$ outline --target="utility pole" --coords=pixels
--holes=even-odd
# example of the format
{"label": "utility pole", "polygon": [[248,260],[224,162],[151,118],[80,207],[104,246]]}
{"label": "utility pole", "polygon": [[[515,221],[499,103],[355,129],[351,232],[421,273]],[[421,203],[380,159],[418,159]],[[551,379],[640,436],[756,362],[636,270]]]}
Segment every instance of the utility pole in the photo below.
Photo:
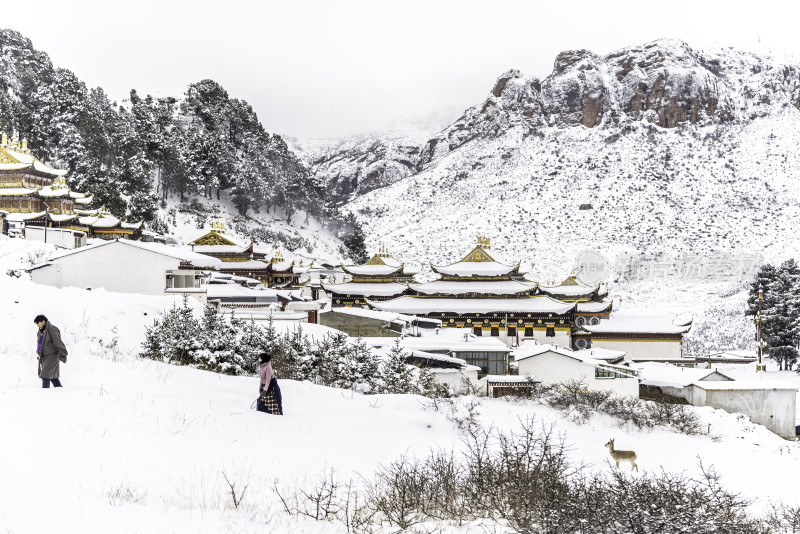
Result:
{"label": "utility pole", "polygon": [[759,285],[758,297],[759,307],[758,315],[756,320],[758,328],[758,363],[756,368],[756,372],[766,371],[766,367],[763,363],[763,349],[764,345],[762,337],[762,313],[763,291],[763,286]]}
{"label": "utility pole", "polygon": [[50,208],[48,204],[43,202],[46,208],[45,212],[44,221],[44,239],[45,245],[47,242],[47,237],[48,217]]}

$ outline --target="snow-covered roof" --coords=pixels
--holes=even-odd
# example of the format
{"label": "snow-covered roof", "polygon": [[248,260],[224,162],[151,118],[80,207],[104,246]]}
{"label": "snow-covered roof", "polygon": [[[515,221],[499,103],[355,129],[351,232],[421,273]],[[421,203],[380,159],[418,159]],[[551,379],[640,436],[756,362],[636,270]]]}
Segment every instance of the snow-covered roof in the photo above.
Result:
{"label": "snow-covered roof", "polygon": [[353,275],[370,276],[386,276],[394,274],[400,270],[400,266],[380,265],[350,265],[352,266],[342,265],[342,269],[346,272]]}
{"label": "snow-covered roof", "polygon": [[16,187],[11,188],[0,188],[0,196],[23,196],[33,194],[38,190],[36,188]]}
{"label": "snow-covered roof", "polygon": [[594,347],[592,348],[575,351],[576,353],[589,358],[606,361],[617,361],[625,357],[627,353],[626,351],[616,350],[598,347]]}
{"label": "snow-covered roof", "polygon": [[[223,262],[222,269],[229,270],[235,270],[239,271],[244,270],[258,270],[267,269],[268,265],[267,263],[257,260],[247,260],[245,261],[237,261]],[[195,247],[195,252],[199,247]]]}
{"label": "snow-covered roof", "polygon": [[135,241],[124,239],[98,242],[89,245],[70,250],[52,256],[48,259],[48,263],[64,257],[77,254],[81,254],[105,246],[128,246],[171,257],[189,263],[195,267],[208,268],[215,268],[222,264],[221,260],[212,257],[190,252],[177,247],[171,247],[160,243]]}
{"label": "snow-covered roof", "polygon": [[[390,296],[397,295],[403,292],[407,287],[406,285],[392,282],[393,283],[363,283],[321,284],[324,290],[330,293],[364,296]],[[389,311],[399,311],[397,310],[386,310]]]}
{"label": "snow-covered roof", "polygon": [[439,336],[434,335],[430,336],[413,337],[407,336],[402,338],[392,337],[363,337],[364,342],[369,346],[382,347],[393,344],[396,340],[400,339],[401,346],[410,350],[460,352],[503,352],[508,353],[512,350],[504,343],[495,338],[484,338],[471,336],[467,336],[467,342],[463,336],[458,338],[447,336]]}
{"label": "snow-covered roof", "polygon": [[599,313],[608,310],[612,304],[612,300],[604,300],[601,302],[578,302],[576,311],[586,313]]}
{"label": "snow-covered roof", "polygon": [[404,296],[390,300],[377,302],[367,302],[372,306],[383,310],[416,315],[422,314],[451,312],[452,313],[545,313],[564,314],[573,309],[574,304],[566,304],[546,296],[536,296],[528,298],[480,299],[417,298],[408,296]]}
{"label": "snow-covered roof", "polygon": [[413,323],[417,318],[414,316],[370,309],[350,307],[339,307],[335,308],[331,308],[324,313],[329,313],[333,312],[379,320],[389,322],[401,322],[407,324]]}
{"label": "snow-covered roof", "polygon": [[435,266],[431,263],[431,268],[437,273],[450,276],[467,277],[493,277],[506,276],[512,274],[520,265],[507,265],[495,261],[477,262],[466,262],[462,261],[446,266]]}
{"label": "snow-covered roof", "polygon": [[691,323],[686,325],[674,324],[674,317],[668,316],[623,316],[615,315],[608,319],[602,319],[598,325],[586,325],[582,328],[593,333],[641,333],[674,334],[684,333],[688,332],[691,327]]}
{"label": "snow-covered roof", "polygon": [[43,187],[38,190],[38,195],[46,198],[69,197],[70,190],[66,187],[61,187],[54,184],[53,186]]}
{"label": "snow-covered roof", "polygon": [[207,295],[209,299],[220,298],[254,298],[263,300],[268,299],[277,303],[278,295],[276,290],[267,288],[261,289],[254,289],[240,285],[236,283],[229,283],[227,284],[207,284],[206,289]]}
{"label": "snow-covered roof", "polygon": [[242,253],[246,251],[248,247],[244,245],[187,245],[187,247],[193,247],[194,252],[203,253],[213,253],[217,254],[234,253]]}
{"label": "snow-covered roof", "polygon": [[502,295],[506,295],[517,294],[531,291],[535,286],[535,284],[516,281],[436,281],[422,284],[409,284],[410,289],[425,294],[452,294],[457,295],[471,293]]}
{"label": "snow-covered roof", "polygon": [[75,219],[79,216],[76,214],[54,214],[50,213],[52,214],[48,214],[48,218],[54,222],[63,222]]}
{"label": "snow-covered roof", "polygon": [[13,222],[19,222],[36,219],[44,216],[46,212],[42,211],[41,212],[25,213],[9,213],[6,217],[7,220]]}
{"label": "snow-covered roof", "polygon": [[694,382],[702,381],[710,375],[719,374],[733,381],[733,378],[718,372],[710,369],[706,369],[676,366],[669,363],[657,362],[643,362],[645,363],[632,364],[631,367],[639,370],[639,374],[642,384],[650,386],[684,387]]}
{"label": "snow-covered roof", "polygon": [[539,286],[539,289],[543,292],[548,294],[565,296],[570,297],[574,297],[587,296],[595,293],[598,288],[597,286],[593,287],[578,284],[580,285]]}
{"label": "snow-covered roof", "polygon": [[601,366],[624,371],[631,374],[635,374],[636,370],[629,367],[611,364],[598,358],[594,357],[585,350],[581,351],[574,351],[566,348],[548,344],[529,346],[514,351],[514,357],[516,362],[550,352],[574,359],[590,365]]}
{"label": "snow-covered roof", "polygon": [[722,359],[730,358],[731,359],[749,359],[756,360],[758,356],[755,350],[727,350],[729,351],[724,351],[712,353],[705,356],[706,358],[713,359],[717,358]]}
{"label": "snow-covered roof", "polygon": [[466,360],[459,358],[455,358],[447,355],[412,349],[405,351],[407,355],[414,359],[431,361],[454,366],[455,367],[463,368],[468,366]]}
{"label": "snow-covered roof", "polygon": [[727,390],[731,391],[742,390],[791,390],[796,391],[798,386],[787,381],[771,380],[754,380],[716,381],[710,381],[694,382],[691,385],[707,391],[720,390]]}

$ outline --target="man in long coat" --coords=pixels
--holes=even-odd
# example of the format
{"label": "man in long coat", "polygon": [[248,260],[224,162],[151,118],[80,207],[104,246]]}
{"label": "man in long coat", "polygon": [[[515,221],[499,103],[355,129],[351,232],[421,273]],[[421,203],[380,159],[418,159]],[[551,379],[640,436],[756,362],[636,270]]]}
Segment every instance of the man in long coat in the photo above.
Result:
{"label": "man in long coat", "polygon": [[37,325],[39,329],[37,333],[37,351],[39,363],[38,368],[43,388],[49,388],[51,380],[54,387],[62,387],[59,377],[59,363],[62,362],[66,363],[68,352],[61,338],[60,332],[58,328],[50,323],[44,315],[38,315],[34,321]]}

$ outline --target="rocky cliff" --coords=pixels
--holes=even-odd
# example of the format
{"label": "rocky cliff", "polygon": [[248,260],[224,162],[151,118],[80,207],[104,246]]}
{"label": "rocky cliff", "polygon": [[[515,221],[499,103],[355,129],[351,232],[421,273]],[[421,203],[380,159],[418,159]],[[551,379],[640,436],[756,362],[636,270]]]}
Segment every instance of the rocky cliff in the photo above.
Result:
{"label": "rocky cliff", "polygon": [[542,80],[511,69],[499,76],[484,101],[470,108],[454,123],[418,146],[394,138],[368,137],[337,147],[329,144],[330,151],[318,151],[306,160],[320,179],[340,202],[349,200],[374,189],[386,186],[420,172],[445,155],[477,139],[497,137],[517,128],[527,135],[540,135],[546,129],[577,127],[617,130],[635,123],[645,123],[668,129],[686,124],[711,125],[742,124],[791,108],[800,109],[800,64],[782,62],[772,57],[728,49],[709,51],[694,50],[682,41],[665,39],[622,49],[603,56],[584,50],[565,51],[556,56],[552,72]]}

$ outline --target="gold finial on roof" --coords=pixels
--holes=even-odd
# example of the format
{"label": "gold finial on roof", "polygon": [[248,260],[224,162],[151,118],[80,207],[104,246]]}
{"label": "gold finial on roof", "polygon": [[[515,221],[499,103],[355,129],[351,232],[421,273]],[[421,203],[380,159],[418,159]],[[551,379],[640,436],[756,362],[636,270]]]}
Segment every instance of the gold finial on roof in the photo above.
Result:
{"label": "gold finial on roof", "polygon": [[21,149],[23,150],[27,150],[27,139],[23,139],[21,142]]}
{"label": "gold finial on roof", "polygon": [[478,245],[481,246],[490,247],[490,238],[482,236],[478,236]]}
{"label": "gold finial on roof", "polygon": [[223,220],[221,219],[214,219],[211,224],[212,228],[212,232],[221,233],[225,233],[225,224]]}
{"label": "gold finial on roof", "polygon": [[6,134],[4,134],[6,133],[2,134],[2,145],[7,145],[8,143],[8,138]]}

